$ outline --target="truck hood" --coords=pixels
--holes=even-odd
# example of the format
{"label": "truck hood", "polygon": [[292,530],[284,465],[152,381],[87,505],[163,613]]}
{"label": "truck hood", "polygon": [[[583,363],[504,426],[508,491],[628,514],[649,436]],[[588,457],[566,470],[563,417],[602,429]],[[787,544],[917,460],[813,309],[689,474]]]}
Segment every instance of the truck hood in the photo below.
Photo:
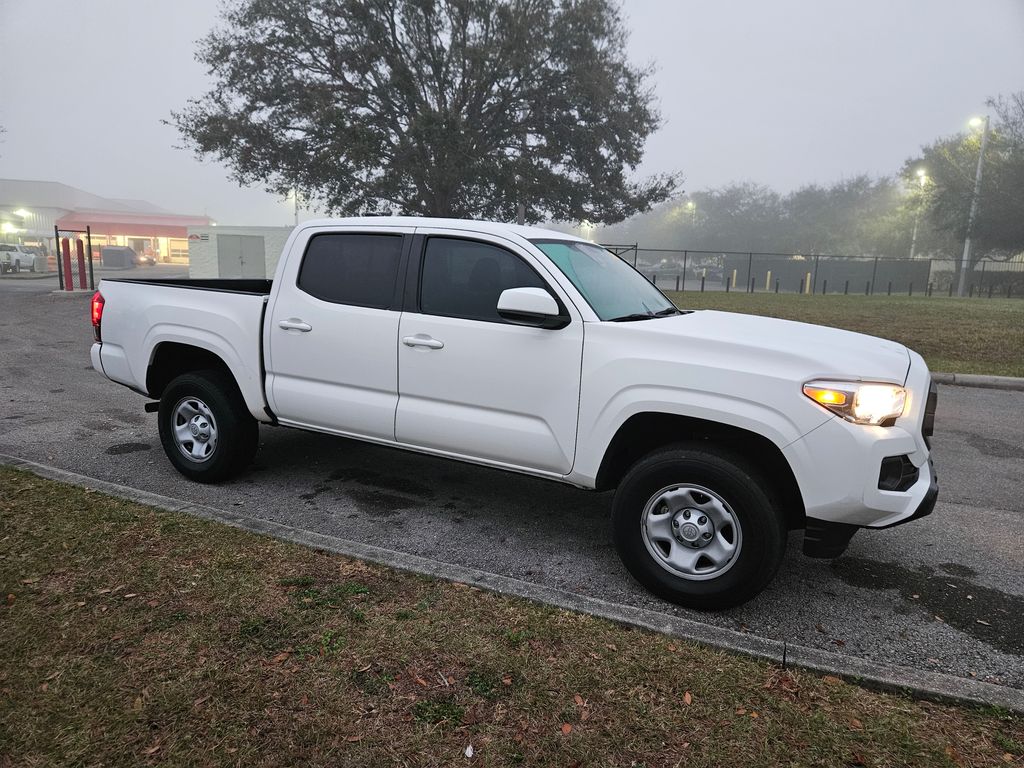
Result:
{"label": "truck hood", "polygon": [[719,359],[724,367],[732,367],[739,370],[760,371],[784,378],[804,381],[814,378],[832,377],[847,380],[869,380],[904,384],[910,365],[909,350],[902,344],[876,337],[818,325],[736,313],[708,310],[699,310],[676,316],[622,324],[638,343],[644,336],[649,342],[661,341],[662,354],[666,345],[690,361],[713,365]]}

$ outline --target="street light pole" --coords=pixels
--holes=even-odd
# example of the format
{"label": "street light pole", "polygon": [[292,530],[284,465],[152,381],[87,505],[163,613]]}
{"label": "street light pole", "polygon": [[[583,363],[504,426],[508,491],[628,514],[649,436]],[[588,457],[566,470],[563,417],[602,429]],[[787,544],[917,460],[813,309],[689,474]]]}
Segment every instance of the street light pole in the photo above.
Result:
{"label": "street light pole", "polygon": [[918,203],[916,210],[915,217],[910,254],[909,258],[913,260],[915,252],[921,209],[923,206],[923,192],[927,178],[925,170],[921,167],[917,172],[921,189],[921,198]]}
{"label": "street light pole", "polygon": [[[977,211],[983,167],[983,161],[989,133],[989,115],[984,117],[984,126],[981,141],[971,202],[963,252],[961,262],[957,296],[964,297],[967,273],[970,265],[971,238]],[[981,120],[972,120],[972,125],[976,125]]]}

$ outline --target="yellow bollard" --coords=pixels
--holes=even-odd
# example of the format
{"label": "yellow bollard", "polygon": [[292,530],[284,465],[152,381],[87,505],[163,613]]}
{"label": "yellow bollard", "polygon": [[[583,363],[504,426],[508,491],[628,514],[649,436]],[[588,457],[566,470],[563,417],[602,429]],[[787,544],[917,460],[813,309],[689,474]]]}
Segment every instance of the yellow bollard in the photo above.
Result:
{"label": "yellow bollard", "polygon": [[766,276],[765,287],[765,291],[770,291],[771,277],[772,272],[769,269]]}

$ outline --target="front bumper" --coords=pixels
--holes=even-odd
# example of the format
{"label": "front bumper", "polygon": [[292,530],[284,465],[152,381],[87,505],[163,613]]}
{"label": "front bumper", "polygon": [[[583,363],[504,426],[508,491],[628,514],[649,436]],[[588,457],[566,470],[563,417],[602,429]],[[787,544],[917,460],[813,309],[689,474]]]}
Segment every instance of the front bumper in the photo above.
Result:
{"label": "front bumper", "polygon": [[[811,518],[807,518],[803,546],[803,551],[806,556],[817,558],[835,558],[843,554],[855,532],[862,526],[846,523]],[[920,503],[910,516],[884,526],[873,526],[886,528],[904,524],[929,515],[934,509],[938,494],[937,474],[935,472],[933,463],[929,458],[928,465],[929,487]]]}

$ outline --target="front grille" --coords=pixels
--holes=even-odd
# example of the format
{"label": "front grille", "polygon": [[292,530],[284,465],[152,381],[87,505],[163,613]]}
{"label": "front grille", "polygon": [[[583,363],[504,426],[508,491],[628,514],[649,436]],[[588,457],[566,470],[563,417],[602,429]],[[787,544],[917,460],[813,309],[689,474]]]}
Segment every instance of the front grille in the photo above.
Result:
{"label": "front grille", "polygon": [[934,424],[937,405],[937,386],[934,380],[930,380],[929,389],[925,407],[924,419],[922,423],[922,433],[926,444],[930,447],[930,439],[934,432]]}

